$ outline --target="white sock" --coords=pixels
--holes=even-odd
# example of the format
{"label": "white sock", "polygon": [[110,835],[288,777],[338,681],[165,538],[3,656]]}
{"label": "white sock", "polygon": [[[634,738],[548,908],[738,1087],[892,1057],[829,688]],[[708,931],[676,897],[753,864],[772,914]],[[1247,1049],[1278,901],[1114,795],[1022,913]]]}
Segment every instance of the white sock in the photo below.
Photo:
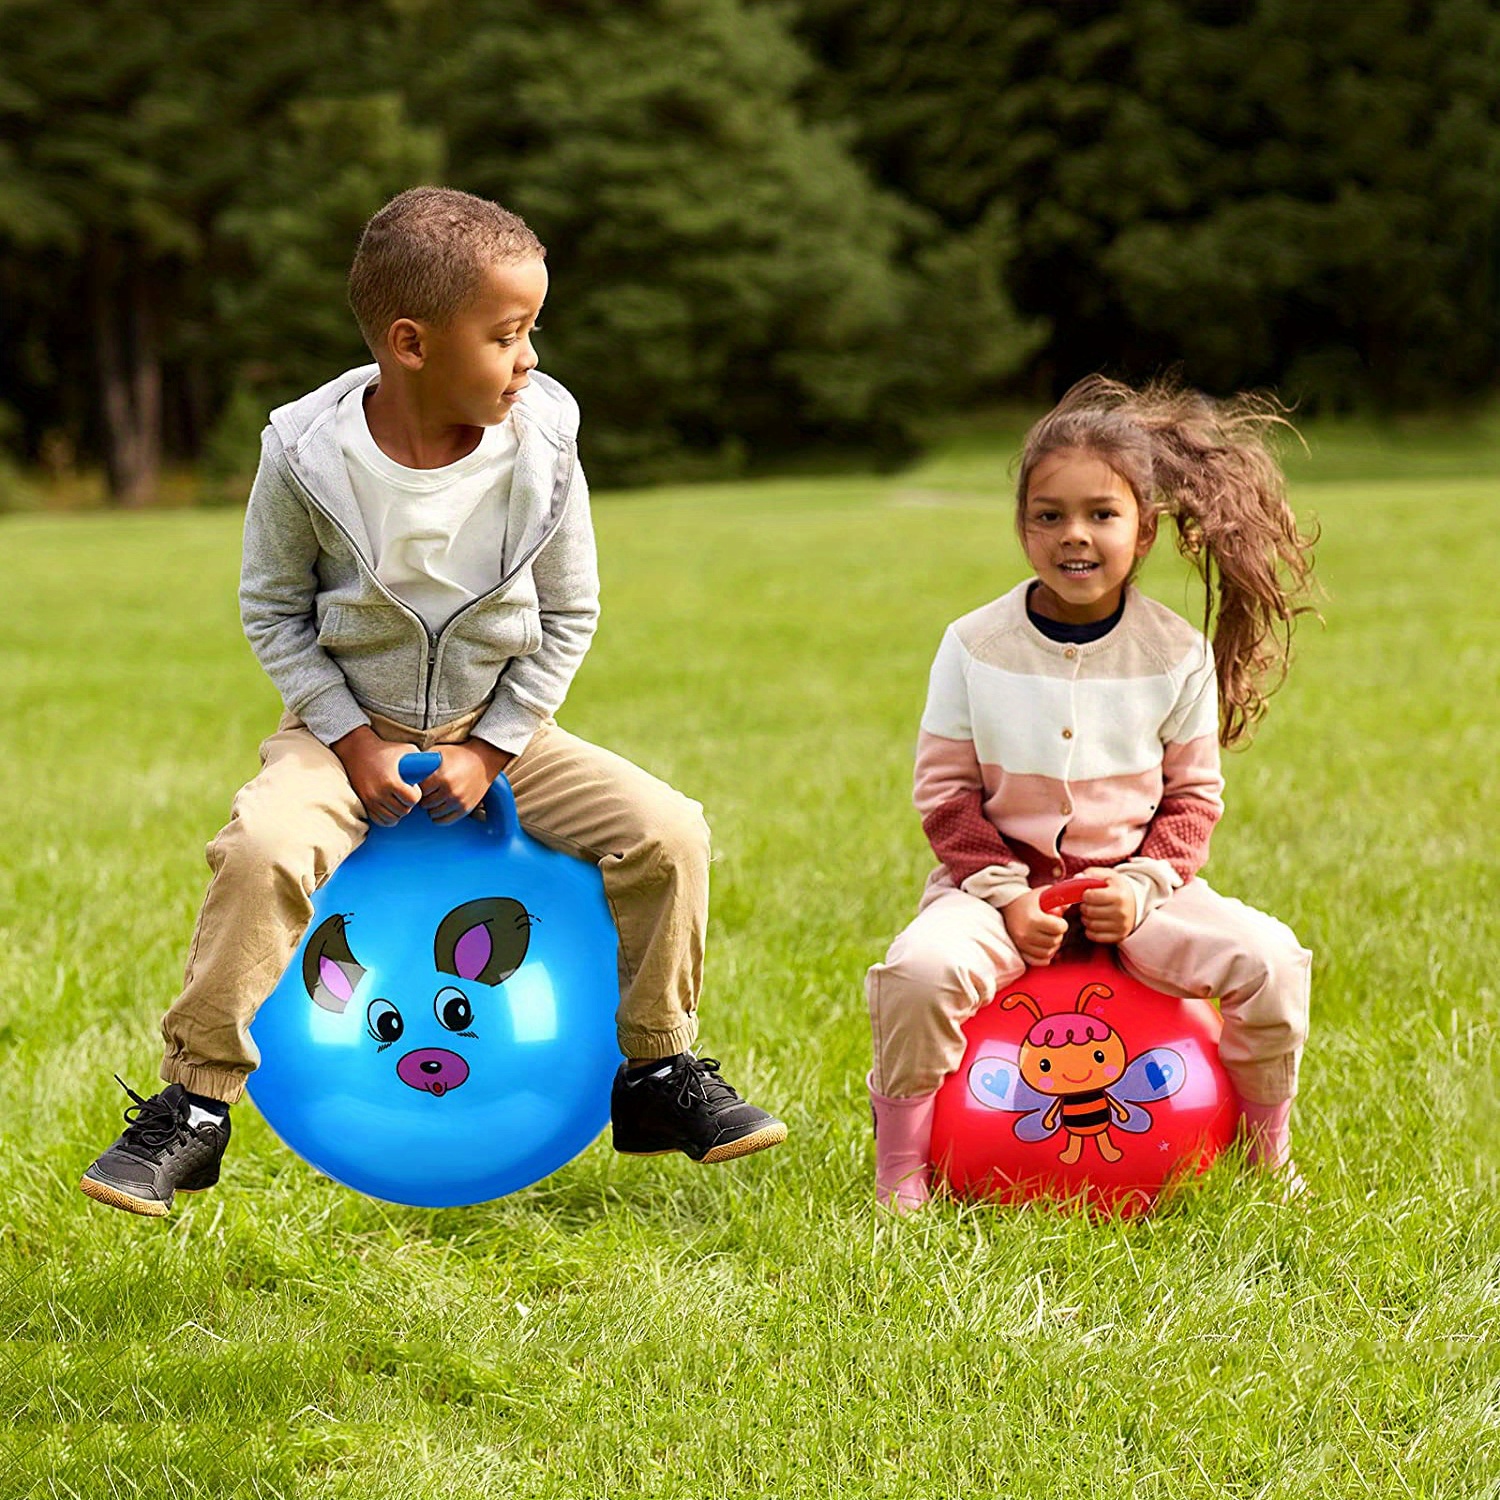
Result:
{"label": "white sock", "polygon": [[629,1086],[634,1086],[648,1078],[654,1079],[666,1077],[671,1073],[673,1062],[669,1059],[649,1071],[627,1069],[625,1082]]}
{"label": "white sock", "polygon": [[222,1123],[227,1117],[229,1106],[217,1100],[210,1100],[205,1104],[198,1103],[197,1098],[203,1096],[195,1096],[185,1090],[187,1101],[189,1105],[188,1126],[193,1129],[204,1123],[217,1124]]}

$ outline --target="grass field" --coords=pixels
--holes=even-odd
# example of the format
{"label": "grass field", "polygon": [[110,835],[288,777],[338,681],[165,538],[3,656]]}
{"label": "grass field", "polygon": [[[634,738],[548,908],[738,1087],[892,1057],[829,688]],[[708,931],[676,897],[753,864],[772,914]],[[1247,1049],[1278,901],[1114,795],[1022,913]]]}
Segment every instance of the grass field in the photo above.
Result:
{"label": "grass field", "polygon": [[[1296,669],[1252,751],[1229,758],[1229,812],[1214,841],[1213,883],[1279,914],[1316,952],[1315,1027],[1296,1124],[1310,1198],[1290,1207],[1226,1162],[1156,1219],[1125,1226],[1048,1213],[945,1206],[902,1224],[872,1213],[862,972],[908,918],[929,860],[909,800],[910,756],[930,658],[944,623],[1020,578],[997,444],[971,440],[908,474],[640,492],[598,504],[606,620],[563,717],[702,799],[715,829],[714,902],[702,1040],[733,1081],[790,1122],[786,1147],[725,1168],[615,1158],[601,1143],[535,1189],[474,1209],[417,1212],[359,1199],[293,1159],[244,1105],[221,1187],[152,1222],[91,1206],[74,1183],[120,1123],[114,1072],[150,1091],[158,1014],[173,992],[205,872],[200,857],[276,708],[239,632],[234,601],[239,517],[215,512],[5,518],[0,668],[6,699],[0,1013],[0,1496],[929,1496],[1210,1497],[1500,1496],[1500,1214],[1496,1164],[1500,997],[1497,625],[1500,621],[1500,465],[1490,451],[1335,435],[1295,466],[1298,508],[1321,519],[1325,628],[1304,627]],[[1196,608],[1175,560],[1158,553],[1147,585],[1180,610]]]}

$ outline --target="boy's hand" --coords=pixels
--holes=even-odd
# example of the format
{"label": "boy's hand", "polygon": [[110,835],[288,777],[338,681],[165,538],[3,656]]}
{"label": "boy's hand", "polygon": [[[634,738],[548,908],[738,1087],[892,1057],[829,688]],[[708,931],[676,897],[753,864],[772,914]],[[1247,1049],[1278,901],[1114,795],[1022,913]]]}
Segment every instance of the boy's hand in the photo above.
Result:
{"label": "boy's hand", "polygon": [[1067,922],[1062,916],[1045,912],[1040,907],[1041,889],[1031,889],[1002,908],[1001,913],[1006,929],[1022,958],[1030,966],[1046,966],[1056,954],[1067,932]]}
{"label": "boy's hand", "polygon": [[403,756],[416,750],[416,745],[385,741],[366,724],[334,742],[331,747],[343,765],[353,788],[371,822],[383,827],[393,826],[417,804],[420,792],[401,778],[398,767]]}
{"label": "boy's hand", "polygon": [[477,738],[471,738],[460,744],[435,747],[442,757],[441,766],[422,782],[420,804],[430,815],[434,823],[447,824],[467,815],[481,800],[497,776],[510,764],[514,757]]}
{"label": "boy's hand", "polygon": [[1082,873],[1105,878],[1107,885],[1085,891],[1080,900],[1080,912],[1085,934],[1094,943],[1117,944],[1132,932],[1136,924],[1136,899],[1133,888],[1126,880],[1104,868],[1091,868]]}

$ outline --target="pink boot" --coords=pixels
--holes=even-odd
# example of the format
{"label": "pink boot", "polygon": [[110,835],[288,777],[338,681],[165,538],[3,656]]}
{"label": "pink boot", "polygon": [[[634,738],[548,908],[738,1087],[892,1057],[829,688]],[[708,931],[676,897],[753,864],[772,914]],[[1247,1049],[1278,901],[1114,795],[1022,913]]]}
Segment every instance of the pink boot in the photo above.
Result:
{"label": "pink boot", "polygon": [[888,1098],[875,1092],[872,1073],[867,1080],[875,1121],[876,1155],[876,1200],[899,1214],[907,1213],[925,1204],[931,1196],[930,1146],[936,1093],[901,1099]]}
{"label": "pink boot", "polygon": [[1272,1105],[1260,1105],[1240,1100],[1239,1133],[1246,1143],[1247,1158],[1253,1166],[1282,1177],[1285,1183],[1285,1196],[1289,1198],[1300,1196],[1307,1188],[1291,1156],[1289,1119],[1293,1101],[1288,1100]]}

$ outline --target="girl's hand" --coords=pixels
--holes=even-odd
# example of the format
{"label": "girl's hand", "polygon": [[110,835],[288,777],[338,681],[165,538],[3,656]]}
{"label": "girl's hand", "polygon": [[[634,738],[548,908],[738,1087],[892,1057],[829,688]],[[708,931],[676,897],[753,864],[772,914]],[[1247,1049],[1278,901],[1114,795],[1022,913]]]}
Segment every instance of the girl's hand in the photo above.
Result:
{"label": "girl's hand", "polygon": [[418,803],[418,790],[403,780],[398,770],[401,757],[417,749],[414,744],[385,741],[366,725],[337,740],[331,747],[343,765],[352,787],[370,821],[382,827],[392,827]]}
{"label": "girl's hand", "polygon": [[1024,961],[1034,967],[1047,965],[1058,951],[1067,932],[1067,922],[1062,916],[1044,912],[1040,906],[1041,889],[1031,889],[1002,908],[1001,915],[1007,931]]}
{"label": "girl's hand", "polygon": [[447,824],[467,815],[482,799],[495,779],[510,763],[514,757],[478,739],[472,738],[460,744],[436,747],[442,758],[440,767],[421,783],[421,805],[430,815],[434,823]]}
{"label": "girl's hand", "polygon": [[1130,934],[1136,926],[1136,899],[1133,887],[1123,878],[1103,868],[1086,870],[1085,874],[1105,878],[1108,884],[1085,891],[1080,899],[1079,908],[1085,935],[1094,943],[1117,944]]}

